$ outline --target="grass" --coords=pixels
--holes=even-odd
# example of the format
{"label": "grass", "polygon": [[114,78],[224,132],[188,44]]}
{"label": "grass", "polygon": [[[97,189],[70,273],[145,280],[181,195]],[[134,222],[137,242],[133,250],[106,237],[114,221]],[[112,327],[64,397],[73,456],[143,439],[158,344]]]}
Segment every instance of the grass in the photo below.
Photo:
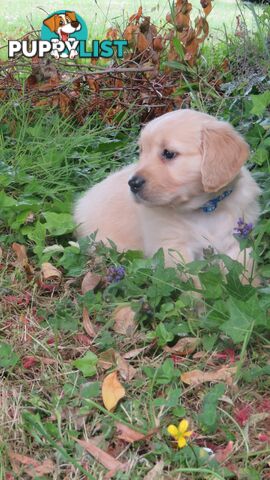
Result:
{"label": "grass", "polygon": [[[241,268],[237,262],[224,258],[229,271],[225,279],[222,275],[212,251],[206,251],[204,260],[178,266],[179,270],[199,275],[202,284],[205,311],[199,314],[194,303],[194,287],[191,281],[180,281],[176,270],[165,268],[161,250],[151,259],[144,259],[140,252],[119,253],[114,249],[96,245],[97,250],[89,254],[89,241],[74,242],[71,210],[76,196],[112,171],[137,159],[136,139],[141,125],[129,110],[119,126],[107,125],[94,114],[81,126],[61,117],[57,109],[34,108],[14,94],[5,102],[0,103],[0,175],[1,191],[0,240],[1,244],[0,273],[1,312],[0,331],[0,370],[1,374],[0,411],[0,480],[45,479],[103,479],[117,460],[128,467],[114,475],[119,480],[142,479],[156,467],[166,479],[267,479],[270,459],[269,336],[269,277],[270,188],[269,177],[269,112],[268,75],[256,81],[249,71],[257,59],[263,72],[265,59],[256,44],[233,40],[225,45],[234,60],[229,71],[222,76],[224,89],[215,96],[209,96],[210,86],[201,81],[195,91],[189,84],[191,105],[228,120],[245,136],[252,148],[250,168],[263,189],[261,221],[243,246],[253,245],[261,279],[261,286],[242,285],[239,279]],[[116,370],[125,394],[112,412],[104,407],[104,379]],[[177,424],[186,417],[194,433],[187,447],[178,450],[166,430],[169,424]],[[203,68],[215,67],[225,47],[217,45],[212,58],[206,48],[198,72],[203,79]],[[92,442],[111,457],[107,469],[84,447],[93,448]],[[111,281],[112,270],[121,266],[125,269],[120,282]],[[111,384],[107,395],[111,399],[118,389]],[[201,383],[191,384],[197,369]],[[138,432],[146,437],[133,441]],[[57,269],[48,272],[48,262]],[[213,457],[204,448],[211,449],[217,456]],[[246,47],[249,63],[246,69]],[[119,308],[125,320],[119,319]],[[151,478],[158,478],[157,469]]]}

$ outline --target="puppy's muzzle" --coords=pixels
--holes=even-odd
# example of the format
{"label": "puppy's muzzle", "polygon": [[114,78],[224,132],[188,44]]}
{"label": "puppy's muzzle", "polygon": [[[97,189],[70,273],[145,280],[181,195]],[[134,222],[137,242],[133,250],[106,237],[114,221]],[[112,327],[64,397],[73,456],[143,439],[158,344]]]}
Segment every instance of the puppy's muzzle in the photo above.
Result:
{"label": "puppy's muzzle", "polygon": [[128,182],[128,183],[132,192],[133,193],[135,194],[140,192],[142,189],[146,181],[144,178],[138,175],[134,175]]}

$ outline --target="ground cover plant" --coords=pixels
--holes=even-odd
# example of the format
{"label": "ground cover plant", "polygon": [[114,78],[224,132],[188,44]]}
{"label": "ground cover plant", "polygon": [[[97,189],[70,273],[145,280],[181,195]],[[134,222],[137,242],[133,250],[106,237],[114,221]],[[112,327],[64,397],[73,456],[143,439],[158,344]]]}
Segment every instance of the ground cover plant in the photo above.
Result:
{"label": "ground cover plant", "polygon": [[[181,42],[175,42],[177,56],[167,75],[175,82],[173,97],[183,97],[185,104],[228,120],[245,136],[252,149],[249,167],[262,188],[262,215],[257,227],[236,225],[236,234],[243,249],[252,243],[261,281],[258,287],[241,284],[241,265],[223,256],[228,272],[224,278],[220,271],[217,257],[209,245],[203,260],[177,266],[180,271],[200,275],[205,309],[198,314],[194,300],[195,288],[191,280],[180,281],[176,270],[164,266],[163,252],[159,251],[152,259],[145,259],[140,252],[118,253],[113,244],[108,248],[95,244],[95,237],[77,242],[73,235],[72,204],[79,193],[122,165],[136,160],[138,154],[136,140],[144,115],[142,104],[135,111],[132,105],[111,115],[104,121],[97,111],[91,111],[79,121],[58,105],[38,104],[16,88],[5,87],[0,106],[0,185],[0,235],[1,249],[0,272],[1,316],[0,330],[1,414],[0,429],[0,478],[4,480],[23,479],[181,479],[269,479],[270,446],[269,279],[270,188],[269,167],[269,55],[268,51],[270,12],[269,7],[254,16],[258,26],[253,35],[243,19],[236,24],[238,31],[215,44],[201,46],[193,66],[182,56]],[[14,76],[14,81],[23,86],[26,76]],[[94,248],[89,255],[89,241]]]}

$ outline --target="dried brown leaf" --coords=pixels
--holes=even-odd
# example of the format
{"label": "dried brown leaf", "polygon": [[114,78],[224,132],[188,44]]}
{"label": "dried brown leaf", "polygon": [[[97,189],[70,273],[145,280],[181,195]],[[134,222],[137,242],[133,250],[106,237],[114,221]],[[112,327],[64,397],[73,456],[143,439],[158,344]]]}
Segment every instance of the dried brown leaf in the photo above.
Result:
{"label": "dried brown leaf", "polygon": [[226,447],[222,449],[220,449],[215,453],[214,457],[217,462],[222,463],[226,460],[231,453],[232,453],[234,445],[233,441],[229,441]]}
{"label": "dried brown leaf", "polygon": [[126,468],[126,464],[124,464],[119,461],[98,447],[92,442],[89,440],[86,441],[82,440],[76,439],[76,442],[88,452],[93,457],[106,468],[111,471],[112,470],[116,472],[119,471],[124,471]]}
{"label": "dried brown leaf", "polygon": [[59,94],[59,105],[62,115],[66,117],[70,115],[71,111],[70,109],[71,99],[68,95],[61,92]]}
{"label": "dried brown leaf", "polygon": [[95,289],[100,282],[101,278],[101,276],[97,274],[90,271],[88,272],[87,272],[82,281],[81,287],[82,293],[83,295],[89,291],[91,291]]}
{"label": "dried brown leaf", "polygon": [[132,336],[134,333],[136,329],[136,324],[134,319],[135,317],[135,313],[128,304],[127,306],[119,307],[116,308],[113,313],[112,316],[115,322],[113,329],[116,332],[120,334],[128,336]]}
{"label": "dried brown leaf", "polygon": [[119,372],[121,376],[125,381],[129,381],[133,379],[131,378],[134,378],[137,372],[135,368],[128,363],[125,359],[120,356],[120,354],[116,353],[116,357],[117,367]]}
{"label": "dried brown leaf", "polygon": [[179,340],[173,347],[165,347],[164,350],[169,353],[174,354],[181,356],[186,356],[191,354],[196,350],[198,343],[198,339],[194,337],[184,337]]}
{"label": "dried brown leaf", "polygon": [[109,369],[110,368],[115,365],[116,365],[116,351],[113,349],[111,348],[103,352],[99,355],[98,364],[98,366],[105,370]]}
{"label": "dried brown leaf", "polygon": [[56,468],[54,463],[49,459],[47,459],[42,462],[36,460],[28,456],[22,455],[12,451],[10,451],[9,454],[10,460],[12,465],[14,465],[14,469],[18,472],[18,465],[24,465],[24,470],[26,474],[33,478],[53,473]]}
{"label": "dried brown leaf", "polygon": [[149,345],[147,345],[147,346],[131,350],[123,355],[123,358],[127,360],[130,359],[137,357],[138,355],[149,348]]}
{"label": "dried brown leaf", "polygon": [[138,29],[138,27],[134,25],[130,25],[124,30],[123,34],[123,38],[129,42],[130,42],[134,39],[134,35],[135,33]]}
{"label": "dried brown leaf", "polygon": [[223,381],[230,385],[233,383],[233,376],[236,372],[236,367],[229,367],[225,366],[220,368],[217,370],[213,370],[208,372],[204,372],[200,370],[194,370],[181,374],[181,381],[186,384],[192,386],[199,385],[206,382],[218,382]]}
{"label": "dried brown leaf", "polygon": [[93,325],[90,319],[87,308],[85,306],[83,309],[83,327],[85,331],[90,338],[94,338],[96,335],[96,333]]}
{"label": "dried brown leaf", "polygon": [[136,14],[133,14],[129,19],[129,23],[133,22],[134,20],[139,21],[142,15],[142,6],[140,6]]}
{"label": "dried brown leaf", "polygon": [[153,41],[153,46],[154,50],[158,51],[162,51],[163,49],[163,39],[161,35],[159,35],[155,37]]}
{"label": "dried brown leaf", "polygon": [[23,267],[27,274],[32,275],[34,272],[34,270],[32,266],[29,262],[25,246],[15,242],[12,244],[12,248],[15,253],[17,257],[17,261],[20,266]]}
{"label": "dried brown leaf", "polygon": [[122,440],[128,443],[133,443],[133,442],[142,440],[145,438],[145,434],[140,433],[125,425],[119,422],[116,423],[117,431],[117,437]]}
{"label": "dried brown leaf", "polygon": [[144,34],[140,32],[139,32],[137,36],[137,50],[138,48],[139,52],[143,52],[145,50],[149,47],[149,43]]}
{"label": "dried brown leaf", "polygon": [[163,476],[164,463],[161,459],[146,475],[143,480],[162,480]]}
{"label": "dried brown leaf", "polygon": [[113,372],[105,377],[102,386],[102,396],[103,402],[107,410],[111,411],[115,408],[118,403],[120,399],[124,397],[126,393],[124,387],[120,383],[118,379],[117,372]]}
{"label": "dried brown leaf", "polygon": [[62,275],[62,273],[55,267],[50,263],[48,262],[43,262],[41,266],[41,274],[44,281],[49,280],[56,280],[60,282]]}

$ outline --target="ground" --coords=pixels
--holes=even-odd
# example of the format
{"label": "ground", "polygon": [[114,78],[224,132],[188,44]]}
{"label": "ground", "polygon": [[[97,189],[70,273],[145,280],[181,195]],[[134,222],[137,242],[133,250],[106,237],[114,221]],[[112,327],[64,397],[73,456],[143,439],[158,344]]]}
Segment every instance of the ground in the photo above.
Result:
{"label": "ground", "polygon": [[[179,79],[178,94],[193,108],[203,110],[231,122],[250,144],[251,154],[248,167],[262,188],[260,222],[244,231],[240,225],[235,232],[242,249],[253,246],[259,285],[241,284],[241,265],[223,256],[228,272],[225,279],[220,270],[218,259],[210,247],[204,254],[204,260],[178,266],[179,271],[200,276],[204,308],[198,309],[192,280],[179,280],[179,272],[165,267],[162,250],[150,259],[144,259],[141,252],[118,253],[113,245],[109,248],[95,244],[94,238],[86,239],[76,242],[72,212],[74,201],[80,193],[116,169],[137,159],[137,137],[142,121],[132,105],[118,121],[104,121],[104,115],[90,113],[80,122],[57,106],[36,105],[26,87],[26,93],[12,88],[0,96],[0,184],[0,284],[1,306],[0,333],[0,480],[71,480],[115,478],[119,480],[194,479],[215,479],[264,480],[269,479],[270,449],[269,277],[270,190],[269,173],[269,54],[267,49],[270,13],[253,17],[260,27],[259,31],[233,34],[204,47],[194,69],[179,60],[186,82]],[[81,91],[83,104],[95,97],[86,84]]]}

